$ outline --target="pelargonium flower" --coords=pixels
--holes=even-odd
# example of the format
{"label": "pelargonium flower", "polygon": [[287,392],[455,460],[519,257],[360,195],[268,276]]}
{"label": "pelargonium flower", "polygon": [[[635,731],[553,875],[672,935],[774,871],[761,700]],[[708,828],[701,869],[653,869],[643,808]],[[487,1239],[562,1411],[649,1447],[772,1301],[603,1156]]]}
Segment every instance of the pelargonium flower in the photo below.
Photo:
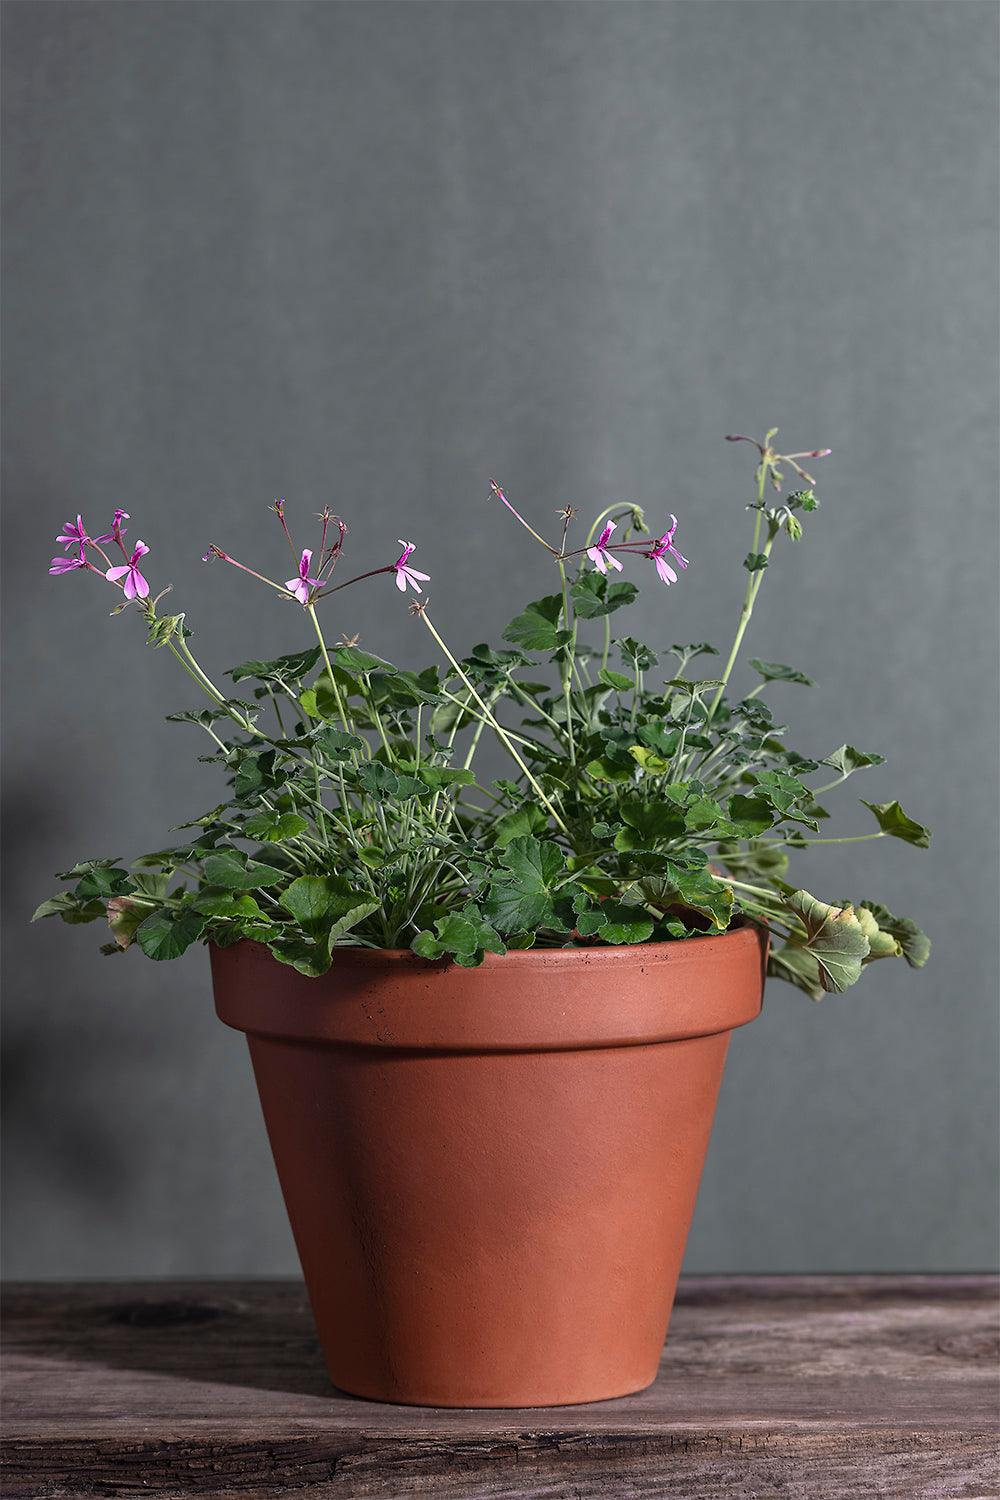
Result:
{"label": "pelargonium flower", "polygon": [[52,559],[48,570],[51,575],[59,575],[87,567],[84,544],[80,543],[78,557],[57,556]]}
{"label": "pelargonium flower", "polygon": [[127,565],[109,568],[105,575],[110,582],[121,582],[125,597],[128,601],[147,598],[150,592],[149,584],[139,570],[139,562],[150,550],[142,540],[137,541]]}
{"label": "pelargonium flower", "polygon": [[298,577],[285,581],[285,587],[304,605],[308,604],[312,589],[321,586],[321,580],[309,576],[312,554],[312,549],[303,549],[299,564]]}
{"label": "pelargonium flower", "polygon": [[657,539],[654,545],[645,556],[654,561],[657,572],[662,582],[667,585],[677,582],[677,574],[665,560],[668,553],[674,558],[682,569],[688,567],[688,562],[674,545],[673,540],[678,524],[676,516],[672,514],[670,528]]}
{"label": "pelargonium flower", "polygon": [[609,541],[616,528],[615,521],[609,521],[605,526],[595,545],[587,549],[587,555],[593,562],[597,571],[606,575],[609,565],[617,570],[622,571],[622,564],[611,552],[607,550]]}
{"label": "pelargonium flower", "polygon": [[126,529],[121,522],[130,519],[130,513],[129,513],[120,508],[116,508],[114,512],[112,527],[111,539],[120,542],[121,538],[125,533]]}
{"label": "pelargonium flower", "polygon": [[422,592],[419,580],[424,582],[429,581],[429,575],[413,568],[408,565],[408,559],[415,549],[415,544],[397,538],[404,550],[399,559],[392,565],[396,573],[396,585],[399,590],[405,592],[408,583],[418,594]]}
{"label": "pelargonium flower", "polygon": [[68,551],[72,547],[76,546],[82,548],[94,541],[101,543],[113,540],[112,533],[107,533],[95,538],[89,538],[82,516],[78,514],[75,523],[71,519],[64,524],[63,531],[56,537],[56,541],[64,544],[64,550]]}

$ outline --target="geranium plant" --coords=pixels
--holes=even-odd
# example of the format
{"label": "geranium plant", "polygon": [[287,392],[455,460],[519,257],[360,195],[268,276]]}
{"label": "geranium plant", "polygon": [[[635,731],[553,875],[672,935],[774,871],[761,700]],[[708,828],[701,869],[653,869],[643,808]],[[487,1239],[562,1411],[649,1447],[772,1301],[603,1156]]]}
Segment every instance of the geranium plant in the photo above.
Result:
{"label": "geranium plant", "polygon": [[[916,968],[926,962],[930,943],[917,926],[872,900],[827,902],[789,881],[790,854],[805,847],[891,836],[925,849],[931,835],[894,801],[863,803],[876,827],[828,837],[825,798],[856,772],[884,759],[846,744],[822,756],[795,751],[764,701],[770,684],[811,681],[792,666],[750,658],[759,683],[739,698],[728,689],[767,570],[818,509],[814,479],[802,465],[830,451],[781,454],[772,429],[762,441],[732,436],[754,450],[752,535],[735,638],[725,658],[705,642],[654,647],[610,627],[638,593],[624,566],[644,572],[655,589],[676,585],[689,563],[680,551],[676,518],[658,535],[650,534],[637,505],[609,505],[577,545],[575,508],[561,510],[555,536],[547,539],[494,482],[489,496],[552,559],[553,592],[526,605],[503,632],[503,645],[453,652],[435,625],[410,541],[393,560],[342,580],[347,527],[326,508],[317,545],[299,551],[280,499],[272,507],[292,557],[291,578],[273,578],[211,544],[204,559],[235,567],[304,614],[310,643],[294,654],[234,666],[223,688],[195,655],[185,614],[160,612],[164,595],[147,582],[149,547],[126,540],[127,512],[116,510],[109,532],[91,538],[81,517],[66,525],[50,573],[89,572],[121,594],[117,609],[139,616],[152,646],[169,651],[202,693],[201,705],[167,716],[202,731],[229,788],[222,802],[182,827],[188,836],[125,867],[114,859],[89,860],[60,876],[67,886],[35,914],[110,923],[109,954],[137,946],[151,959],[175,958],[197,940],[224,946],[249,938],[307,976],[325,973],[338,946],[401,949],[471,967],[513,948],[686,941],[753,920],[772,931],[770,971],[815,997],[847,989],[877,959],[902,956]],[[419,672],[398,669],[337,630],[352,623],[338,594],[365,580],[399,589],[434,648],[436,663]],[[473,769],[484,734],[496,737],[510,758],[509,776],[480,786]]]}

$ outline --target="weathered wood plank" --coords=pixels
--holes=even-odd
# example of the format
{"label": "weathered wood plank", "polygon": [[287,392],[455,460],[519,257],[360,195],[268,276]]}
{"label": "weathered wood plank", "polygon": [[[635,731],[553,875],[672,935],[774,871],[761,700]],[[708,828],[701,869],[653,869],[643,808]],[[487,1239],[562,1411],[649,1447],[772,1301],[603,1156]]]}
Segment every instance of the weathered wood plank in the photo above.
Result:
{"label": "weathered wood plank", "polygon": [[333,1391],[327,1381],[301,1285],[231,1282],[49,1285],[12,1287],[5,1298],[5,1497],[159,1496],[165,1498],[306,1495],[309,1500],[434,1494],[454,1500],[594,1500],[601,1496],[817,1500],[872,1496],[883,1500],[994,1500],[999,1495],[997,1285],[991,1277],[889,1277],[690,1278],[683,1281],[659,1378],[649,1391],[622,1401],[535,1412],[436,1412],[357,1401]]}

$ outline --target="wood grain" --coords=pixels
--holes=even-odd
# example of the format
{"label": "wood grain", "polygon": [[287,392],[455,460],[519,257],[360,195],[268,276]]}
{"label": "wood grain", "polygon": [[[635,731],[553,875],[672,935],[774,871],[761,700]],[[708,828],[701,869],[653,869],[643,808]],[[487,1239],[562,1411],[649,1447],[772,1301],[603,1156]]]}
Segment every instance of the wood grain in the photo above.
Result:
{"label": "wood grain", "polygon": [[15,1286],[5,1297],[5,1496],[10,1500],[150,1494],[160,1497],[302,1496],[305,1500],[432,1495],[467,1500],[586,1500],[664,1496],[695,1500],[847,1500],[995,1500],[1000,1495],[997,1282],[990,1277],[897,1277],[689,1278],[682,1282],[659,1379],[637,1397],[580,1407],[520,1412],[442,1412],[361,1402],[333,1391],[327,1382],[302,1286],[283,1282],[208,1282]]}

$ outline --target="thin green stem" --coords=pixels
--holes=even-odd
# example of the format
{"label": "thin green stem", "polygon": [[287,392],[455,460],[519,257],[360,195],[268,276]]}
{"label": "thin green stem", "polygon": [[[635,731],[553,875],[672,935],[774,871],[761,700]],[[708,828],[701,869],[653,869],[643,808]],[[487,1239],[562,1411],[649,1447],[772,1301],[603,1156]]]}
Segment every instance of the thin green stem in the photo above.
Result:
{"label": "thin green stem", "polygon": [[471,682],[430,619],[425,606],[419,612],[419,616],[432,636],[488,719],[493,730],[527,778],[557,825],[564,834],[569,834],[566,824],[546,793],[519,753],[509,734],[493,715]]}
{"label": "thin green stem", "polygon": [[[739,621],[734,641],[716,693],[709,708],[706,722],[711,722],[720,702],[739,653],[740,647],[752,614],[754,603],[759,586],[759,574],[749,573]],[[751,552],[758,555],[763,517],[763,509],[767,476],[767,468],[762,460],[757,470],[757,504]],[[770,551],[770,538],[765,551]]]}

